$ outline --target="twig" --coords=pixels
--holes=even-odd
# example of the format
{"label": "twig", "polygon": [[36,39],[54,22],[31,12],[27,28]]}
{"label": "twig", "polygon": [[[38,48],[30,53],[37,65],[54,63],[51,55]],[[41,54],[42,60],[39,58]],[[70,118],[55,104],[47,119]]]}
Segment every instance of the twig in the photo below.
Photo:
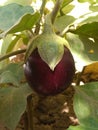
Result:
{"label": "twig", "polygon": [[60,8],[61,3],[62,5],[63,0],[57,0],[53,10],[51,14],[51,19],[52,25],[54,23],[55,19]]}
{"label": "twig", "polygon": [[27,52],[26,51],[26,49],[21,49],[23,50],[18,50],[7,54],[2,56],[0,56],[0,61],[4,60],[12,56],[17,55],[23,53]]}
{"label": "twig", "polygon": [[35,34],[37,35],[39,33],[40,29],[40,24],[44,10],[47,0],[43,0],[40,10],[40,18],[37,24],[36,25]]}

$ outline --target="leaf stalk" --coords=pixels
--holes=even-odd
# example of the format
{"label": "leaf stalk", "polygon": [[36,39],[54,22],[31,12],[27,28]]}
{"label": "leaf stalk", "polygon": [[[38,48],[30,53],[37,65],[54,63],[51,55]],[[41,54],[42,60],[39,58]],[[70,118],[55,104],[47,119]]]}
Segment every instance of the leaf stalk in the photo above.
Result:
{"label": "leaf stalk", "polygon": [[27,52],[26,51],[26,49],[21,49],[23,50],[18,50],[7,54],[2,56],[0,56],[0,61],[4,60],[12,56],[17,55],[23,53]]}

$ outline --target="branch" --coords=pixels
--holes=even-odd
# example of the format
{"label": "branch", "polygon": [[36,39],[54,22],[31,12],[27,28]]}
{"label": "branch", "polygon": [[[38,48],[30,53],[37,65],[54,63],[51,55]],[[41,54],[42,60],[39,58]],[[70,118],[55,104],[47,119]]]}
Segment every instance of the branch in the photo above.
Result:
{"label": "branch", "polygon": [[0,61],[4,60],[12,56],[17,55],[23,53],[27,52],[26,51],[26,49],[21,49],[23,50],[18,50],[7,54],[3,56],[0,56]]}
{"label": "branch", "polygon": [[53,10],[51,14],[51,19],[52,25],[54,23],[55,19],[60,8],[61,3],[62,5],[63,0],[57,0]]}
{"label": "branch", "polygon": [[44,10],[47,0],[43,0],[42,3],[40,10],[40,14],[41,14],[40,18],[37,24],[36,25],[35,34],[37,35],[39,32],[40,28],[40,24],[42,16],[44,12]]}

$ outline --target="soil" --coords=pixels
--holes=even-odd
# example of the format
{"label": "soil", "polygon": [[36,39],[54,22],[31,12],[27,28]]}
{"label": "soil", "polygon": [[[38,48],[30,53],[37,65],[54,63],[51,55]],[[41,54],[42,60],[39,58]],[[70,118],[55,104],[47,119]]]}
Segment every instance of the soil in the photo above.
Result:
{"label": "soil", "polygon": [[[41,97],[40,95],[40,97],[35,93],[33,93],[32,97],[32,101],[33,103],[31,104],[33,109],[31,113],[32,115],[33,113],[33,119],[31,119],[32,121],[31,125],[32,123],[33,130],[67,130],[67,128],[71,125],[78,125],[78,121],[73,109],[73,102],[74,90],[72,86],[69,87],[69,88],[62,93],[55,96]],[[28,129],[24,129],[25,122],[27,117],[25,112],[25,114],[22,117],[22,118],[16,130],[26,130]],[[27,122],[26,123],[27,125]]]}
{"label": "soil", "polygon": [[[31,119],[32,121],[31,123],[33,127],[33,130],[67,130],[67,128],[71,125],[78,125],[78,121],[73,109],[73,103],[74,89],[71,85],[69,88],[62,93],[55,96],[42,97],[37,95],[35,92],[32,95],[32,103],[31,105],[33,109],[31,110],[30,115],[31,113],[33,118]],[[25,112],[21,118],[21,119],[16,129],[17,130],[28,130],[25,125],[26,124],[30,125],[26,122],[28,122],[27,112]],[[1,124],[0,126],[0,130],[10,130],[6,128],[4,128]]]}

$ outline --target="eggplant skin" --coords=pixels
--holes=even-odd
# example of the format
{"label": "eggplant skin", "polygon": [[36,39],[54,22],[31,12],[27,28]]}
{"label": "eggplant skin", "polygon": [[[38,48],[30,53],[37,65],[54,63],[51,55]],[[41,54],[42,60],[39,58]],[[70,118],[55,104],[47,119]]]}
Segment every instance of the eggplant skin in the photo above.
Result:
{"label": "eggplant skin", "polygon": [[42,95],[51,96],[49,95],[54,95],[58,94],[62,92],[70,86],[72,82],[75,72],[75,65],[73,57],[71,53],[67,47],[64,47],[64,52],[63,56],[61,60],[56,66],[53,72],[49,67],[48,64],[45,63],[41,58],[39,54],[37,49],[36,49],[32,52],[24,66],[24,71],[26,79],[30,87],[38,93],[38,94]]}

